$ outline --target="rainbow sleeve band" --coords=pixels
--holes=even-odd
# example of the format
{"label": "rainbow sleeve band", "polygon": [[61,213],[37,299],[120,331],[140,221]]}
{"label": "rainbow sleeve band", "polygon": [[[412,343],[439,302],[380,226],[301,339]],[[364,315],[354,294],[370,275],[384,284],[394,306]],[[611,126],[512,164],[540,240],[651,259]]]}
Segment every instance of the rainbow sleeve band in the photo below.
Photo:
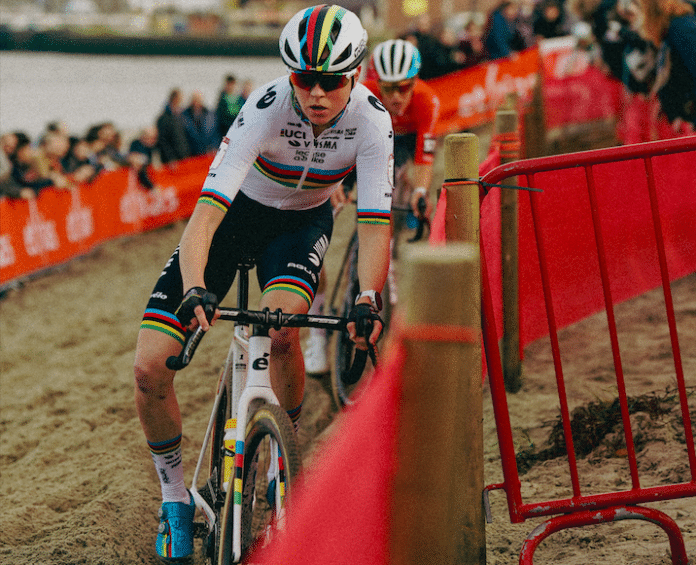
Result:
{"label": "rainbow sleeve band", "polygon": [[211,205],[226,213],[231,204],[231,200],[220,192],[204,188],[201,193],[197,202]]}
{"label": "rainbow sleeve band", "polygon": [[358,210],[357,217],[357,222],[360,224],[367,224],[384,225],[388,226],[390,223],[390,218],[391,214],[389,210],[385,211],[368,209],[369,210]]}

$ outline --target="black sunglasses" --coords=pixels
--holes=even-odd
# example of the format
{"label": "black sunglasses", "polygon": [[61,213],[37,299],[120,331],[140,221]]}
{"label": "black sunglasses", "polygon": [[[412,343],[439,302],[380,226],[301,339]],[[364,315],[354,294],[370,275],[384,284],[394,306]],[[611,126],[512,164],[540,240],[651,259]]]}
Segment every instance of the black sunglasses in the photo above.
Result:
{"label": "black sunglasses", "polygon": [[353,73],[347,74],[329,74],[314,72],[291,72],[290,77],[291,83],[295,86],[304,90],[311,90],[317,83],[325,92],[329,92],[344,87],[349,83],[349,79],[353,76]]}

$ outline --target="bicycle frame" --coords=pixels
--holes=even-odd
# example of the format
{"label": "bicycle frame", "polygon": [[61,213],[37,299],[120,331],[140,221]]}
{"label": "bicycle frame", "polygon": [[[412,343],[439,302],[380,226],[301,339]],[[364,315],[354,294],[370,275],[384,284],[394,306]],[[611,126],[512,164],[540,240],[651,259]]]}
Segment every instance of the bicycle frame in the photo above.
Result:
{"label": "bicycle frame", "polygon": [[[261,401],[276,405],[280,404],[271,386],[270,369],[271,339],[268,335],[268,330],[261,330],[246,338],[247,324],[236,322],[233,337],[224,367],[219,378],[216,395],[190,489],[197,507],[202,511],[210,533],[215,526],[216,517],[214,511],[198,491],[197,485],[210,442],[222,396],[226,391],[228,400],[226,419],[236,421],[235,462],[234,474],[228,488],[234,488],[233,529],[233,563],[241,561],[241,519],[242,483],[234,477],[241,477],[241,472],[245,450],[245,436],[246,426],[252,407],[256,402]],[[248,273],[252,266],[244,265],[239,267],[238,292],[238,309],[246,309],[248,305]],[[276,507],[280,508],[282,504],[283,490],[282,486],[276,489]],[[270,453],[278,452],[277,445],[271,444]]]}

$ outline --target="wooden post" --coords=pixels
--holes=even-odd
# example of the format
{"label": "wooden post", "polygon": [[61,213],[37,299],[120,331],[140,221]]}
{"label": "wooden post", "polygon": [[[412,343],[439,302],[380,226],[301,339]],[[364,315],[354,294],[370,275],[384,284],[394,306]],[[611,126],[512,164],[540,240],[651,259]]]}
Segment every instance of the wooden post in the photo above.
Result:
{"label": "wooden post", "polygon": [[459,185],[447,187],[447,203],[445,219],[446,242],[468,242],[478,244],[479,240],[479,191],[477,181],[479,177],[479,155],[478,138],[474,134],[466,133],[446,135],[444,144],[445,166],[445,181],[462,181]]}
{"label": "wooden post", "polygon": [[396,449],[397,465],[393,485],[389,556],[391,565],[486,565],[484,510],[482,500],[483,486],[483,462],[480,289],[479,244],[453,243],[442,247],[414,244],[407,246],[399,263],[401,276],[399,304],[404,331],[405,360]]}
{"label": "wooden post", "polygon": [[[446,247],[410,244],[399,262],[402,282],[399,305],[404,326],[413,330],[404,340],[406,356],[397,448],[398,461],[393,493],[393,514],[390,552],[392,565],[485,565],[486,557],[483,493],[483,456],[479,229],[478,138],[472,134],[452,134],[445,138],[445,179],[460,181],[459,185],[447,187]],[[467,331],[476,338],[469,342],[459,339]]]}
{"label": "wooden post", "polygon": [[537,75],[537,81],[533,90],[533,97],[530,107],[523,115],[523,132],[524,138],[522,144],[524,148],[523,158],[533,158],[547,155],[546,140],[545,113],[542,86],[542,72]]}
{"label": "wooden post", "polygon": [[[503,314],[502,359],[505,387],[508,392],[517,392],[521,387],[522,367],[520,349],[520,342],[518,252],[518,190],[501,188],[501,246]],[[516,111],[504,110],[496,113],[495,125],[496,137],[500,145],[501,164],[508,163],[519,159],[518,115]],[[505,181],[510,184],[517,185],[517,177],[513,177]]]}

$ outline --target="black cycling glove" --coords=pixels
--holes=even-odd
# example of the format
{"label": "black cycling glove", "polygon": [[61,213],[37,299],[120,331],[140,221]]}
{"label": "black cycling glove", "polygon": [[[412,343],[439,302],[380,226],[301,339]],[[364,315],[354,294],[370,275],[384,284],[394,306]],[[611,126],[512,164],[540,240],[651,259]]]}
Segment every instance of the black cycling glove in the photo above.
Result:
{"label": "black cycling glove", "polygon": [[375,309],[369,304],[365,303],[361,303],[354,306],[351,311],[348,318],[350,322],[355,322],[356,326],[356,332],[357,336],[369,338],[369,337],[372,332],[375,321],[379,321],[383,328],[384,324],[376,309]]}
{"label": "black cycling glove", "polygon": [[194,311],[197,306],[202,306],[209,322],[211,321],[218,306],[218,300],[216,295],[208,291],[202,287],[193,287],[186,292],[182,301],[175,314],[184,327],[188,327],[196,316]]}

